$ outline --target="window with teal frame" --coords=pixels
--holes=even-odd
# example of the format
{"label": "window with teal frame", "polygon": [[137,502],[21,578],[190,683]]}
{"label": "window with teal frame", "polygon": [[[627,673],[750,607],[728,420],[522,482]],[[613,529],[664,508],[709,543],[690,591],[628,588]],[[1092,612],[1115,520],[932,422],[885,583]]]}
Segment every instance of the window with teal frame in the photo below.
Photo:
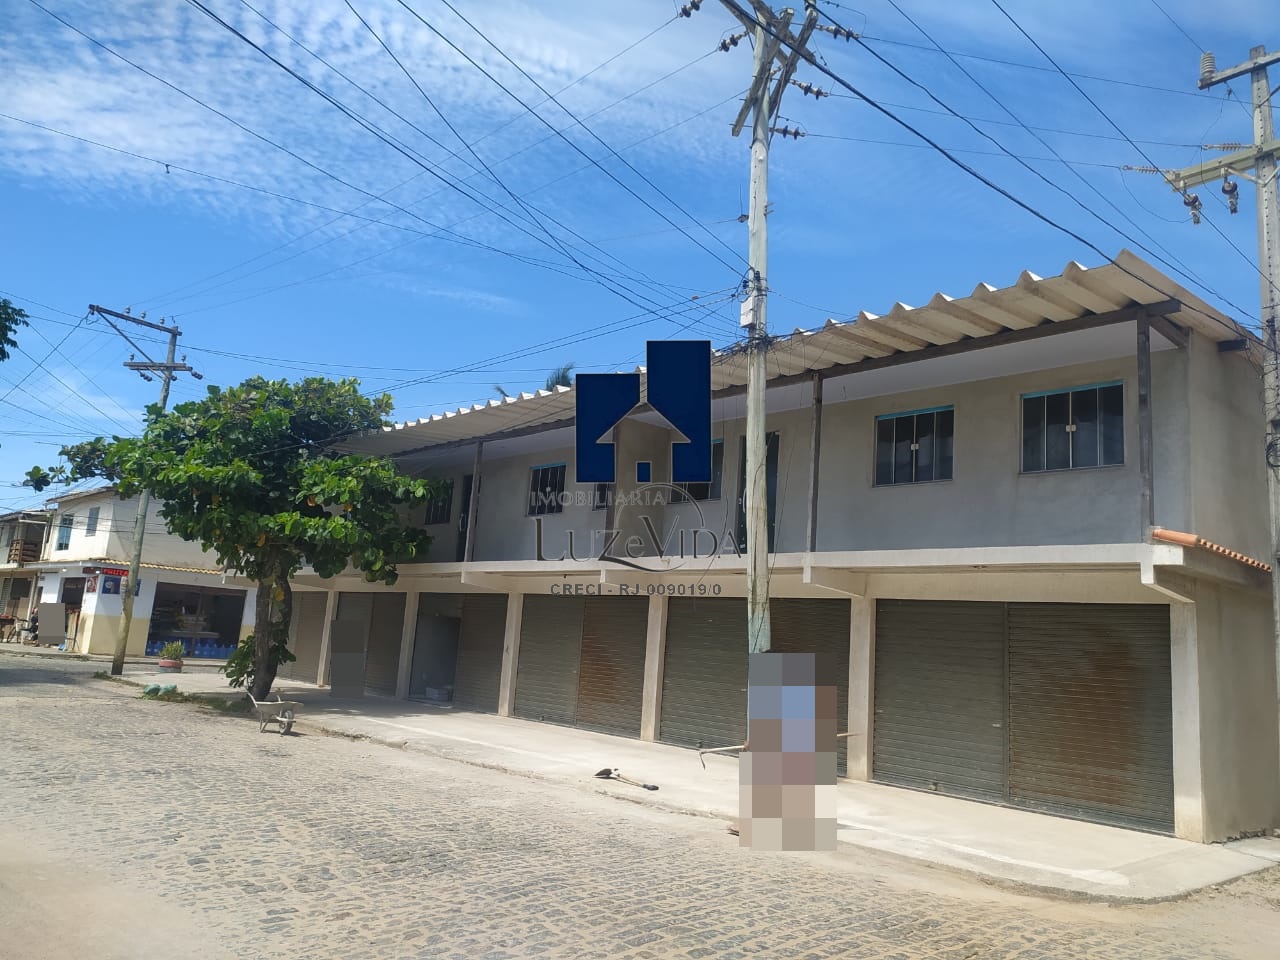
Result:
{"label": "window with teal frame", "polygon": [[1028,473],[1118,465],[1124,462],[1123,382],[1111,382],[1068,389],[1022,395],[1022,471]]}
{"label": "window with teal frame", "polygon": [[952,479],[953,467],[954,407],[947,406],[876,417],[876,437],[875,486],[883,486],[927,482]]}

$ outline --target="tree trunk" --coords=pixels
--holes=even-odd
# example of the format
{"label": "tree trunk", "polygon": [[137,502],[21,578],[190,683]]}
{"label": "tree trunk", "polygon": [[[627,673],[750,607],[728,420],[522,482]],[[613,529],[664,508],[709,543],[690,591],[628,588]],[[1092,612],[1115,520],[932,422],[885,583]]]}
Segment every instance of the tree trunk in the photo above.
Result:
{"label": "tree trunk", "polygon": [[[292,591],[287,577],[277,572],[271,577],[259,581],[255,606],[254,647],[254,678],[250,689],[253,697],[258,700],[263,700],[268,696],[276,675],[279,659],[275,652],[275,647],[286,647],[292,611]],[[280,595],[280,600],[274,599],[277,590]]]}

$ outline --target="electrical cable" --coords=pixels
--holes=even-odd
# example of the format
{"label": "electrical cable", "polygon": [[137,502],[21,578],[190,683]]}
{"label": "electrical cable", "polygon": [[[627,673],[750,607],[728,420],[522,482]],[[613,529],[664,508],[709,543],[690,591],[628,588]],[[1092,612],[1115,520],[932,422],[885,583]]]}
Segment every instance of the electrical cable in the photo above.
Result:
{"label": "electrical cable", "polygon": [[[370,121],[358,114],[279,59],[210,9],[200,0],[185,0],[188,4],[204,13],[216,23],[250,46],[376,137],[447,185],[452,187],[514,228],[554,249],[558,246],[567,257],[586,274],[586,278],[636,306],[644,308],[643,300],[656,307],[657,301],[626,286],[621,279],[610,276],[588,267],[570,254],[557,242],[550,242],[530,232],[527,228],[505,216],[502,212],[466,190],[429,166],[418,153],[383,131]],[[448,228],[440,228],[452,233]]]}
{"label": "electrical cable", "polygon": [[[131,60],[101,41],[94,38],[44,6],[37,0],[27,0],[32,4],[91,43],[125,63],[230,123],[251,136],[283,152],[311,169],[332,180],[371,199],[384,203],[431,228],[433,232],[431,236],[484,250],[522,262],[542,264],[543,262],[456,233],[429,220],[398,204],[394,203],[358,186],[310,161],[281,144],[258,132]],[[188,0],[193,6],[197,0]]]}
{"label": "electrical cable", "polygon": [[[999,0],[989,0],[1009,21],[1080,94],[1134,149],[1138,151],[1150,166],[1160,169],[1143,148],[1129,137],[1125,132],[1095,100],[1074,81],[1071,77],[1001,4]],[[1273,290],[1280,291],[1280,286],[1263,272],[1260,265],[1241,250],[1211,219],[1206,216],[1203,218],[1210,223],[1224,240],[1246,261]],[[1187,191],[1182,191],[1185,198]]]}
{"label": "electrical cable", "polygon": [[[1021,160],[1021,164],[1043,181],[1069,197],[1080,207],[1126,240],[1172,268],[1175,262],[1183,276],[1190,278],[1207,289],[1206,285],[1191,268],[1163,245],[1069,163],[1066,167],[1083,183],[1114,210],[1123,217],[1157,248],[1164,253],[1162,257],[1118,228],[1072,194]],[[1057,158],[1066,164],[1060,153],[1043,137],[1028,128],[1014,112],[984,84],[953,57],[947,53],[949,61],[1012,119],[1025,129]],[[860,45],[901,77],[914,85],[954,116],[960,117],[950,106],[944,103],[922,84],[914,80],[870,47],[858,40]],[[887,0],[892,7],[930,42],[941,50],[941,46],[919,23],[903,10],[895,0]],[[968,126],[994,144],[1011,157],[1015,156],[995,139],[969,120],[965,120]]]}
{"label": "electrical cable", "polygon": [[[481,65],[436,28],[403,0],[396,0],[400,5],[519,104],[536,119],[632,196],[703,250],[735,273],[741,273],[739,268],[725,260],[651,204],[548,121]],[[588,134],[714,240],[745,263],[745,258],[709,231],[705,226],[596,134],[552,94],[446,0],[441,0],[450,10],[557,106]]]}
{"label": "electrical cable", "polygon": [[[895,123],[927,143],[951,163],[1048,226],[1070,237],[1089,249],[1108,262],[1134,277],[1138,281],[1151,286],[1149,282],[1134,274],[1094,244],[1070,228],[1059,223],[1030,204],[1015,195],[957,157],[921,131],[857,88],[815,57],[810,51],[803,50],[800,55],[813,67]],[[1223,297],[1222,301],[1229,304],[1242,315],[1257,322],[1257,318],[1250,315],[1247,311]],[[785,42],[786,38],[780,36],[765,24],[762,29],[781,42]],[[1223,323],[1219,318],[1210,316],[1214,322]]]}

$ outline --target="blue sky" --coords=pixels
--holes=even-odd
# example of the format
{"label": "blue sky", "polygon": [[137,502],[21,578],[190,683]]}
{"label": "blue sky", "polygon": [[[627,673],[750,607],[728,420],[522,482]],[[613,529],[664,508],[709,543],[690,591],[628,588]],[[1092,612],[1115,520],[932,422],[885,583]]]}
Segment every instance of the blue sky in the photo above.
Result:
{"label": "blue sky", "polygon": [[[352,375],[395,396],[397,420],[489,399],[494,385],[531,390],[559,363],[598,371],[635,366],[649,337],[708,336],[723,347],[739,337],[734,291],[745,268],[748,140],[728,131],[751,73],[751,48],[715,49],[737,24],[715,0],[683,19],[672,0],[451,1],[327,0],[203,0],[204,5],[309,83],[309,87],[185,0],[0,1],[7,27],[0,42],[0,291],[33,317],[12,360],[0,365],[0,510],[41,502],[17,484],[32,463],[52,464],[61,443],[135,430],[157,388],[120,366],[133,351],[100,320],[82,321],[89,303],[176,319],[188,359],[213,384],[252,376]],[[1127,246],[1241,322],[1256,322],[1259,295],[1253,186],[1242,183],[1239,216],[1229,216],[1215,184],[1200,188],[1208,221],[1196,227],[1160,177],[1121,170],[1125,164],[1181,167],[1214,155],[1200,146],[1251,139],[1247,81],[1197,92],[1200,47],[1214,50],[1221,68],[1243,61],[1254,44],[1280,45],[1268,0],[1076,2],[1001,0],[1006,11],[1075,81],[1091,102],[988,0],[839,1],[820,9],[866,37],[865,46],[820,35],[812,45],[832,70],[1011,193],[1111,255]],[[770,193],[770,328],[776,332],[927,301],[936,290],[964,297],[980,282],[1010,285],[1022,270],[1056,275],[1070,259],[1097,266],[1103,257],[999,196],[810,67],[797,75],[838,95],[818,100],[791,88],[780,112],[804,139],[774,139]],[[930,92],[1027,164],[1026,168],[928,97]],[[205,386],[186,377],[175,386],[174,401],[201,396]],[[134,67],[52,17],[52,13],[138,66]],[[919,86],[875,59],[874,50]]]}

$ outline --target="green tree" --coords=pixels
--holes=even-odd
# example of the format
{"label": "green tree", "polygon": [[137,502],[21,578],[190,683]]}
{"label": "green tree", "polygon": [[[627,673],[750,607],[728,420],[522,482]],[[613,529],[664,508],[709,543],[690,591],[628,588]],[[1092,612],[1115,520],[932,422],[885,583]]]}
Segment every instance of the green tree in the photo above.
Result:
{"label": "green tree", "polygon": [[439,482],[413,479],[398,472],[393,460],[341,453],[334,445],[343,438],[385,426],[393,403],[387,394],[370,400],[360,394],[356,379],[336,381],[315,377],[293,383],[256,377],[228,389],[211,386],[205,399],[180,404],[165,414],[151,407],[142,437],[94,441],[62,450],[69,466],[34,471],[27,482],[38,489],[52,481],[103,475],[114,480],[122,497],[145,490],[162,503],[160,513],[170,531],[215,553],[219,562],[258,582],[253,636],[238,648],[225,669],[234,686],[248,683],[255,699],[267,696],[280,664],[293,659],[286,646],[293,601],[289,579],[307,564],[321,577],[332,577],[351,565],[370,582],[396,583],[398,564],[424,554],[432,538],[406,522],[405,513],[439,493]]}
{"label": "green tree", "polygon": [[17,348],[17,341],[13,338],[18,328],[28,326],[28,316],[25,311],[13,305],[10,300],[0,298],[0,362],[9,359],[10,350]]}

